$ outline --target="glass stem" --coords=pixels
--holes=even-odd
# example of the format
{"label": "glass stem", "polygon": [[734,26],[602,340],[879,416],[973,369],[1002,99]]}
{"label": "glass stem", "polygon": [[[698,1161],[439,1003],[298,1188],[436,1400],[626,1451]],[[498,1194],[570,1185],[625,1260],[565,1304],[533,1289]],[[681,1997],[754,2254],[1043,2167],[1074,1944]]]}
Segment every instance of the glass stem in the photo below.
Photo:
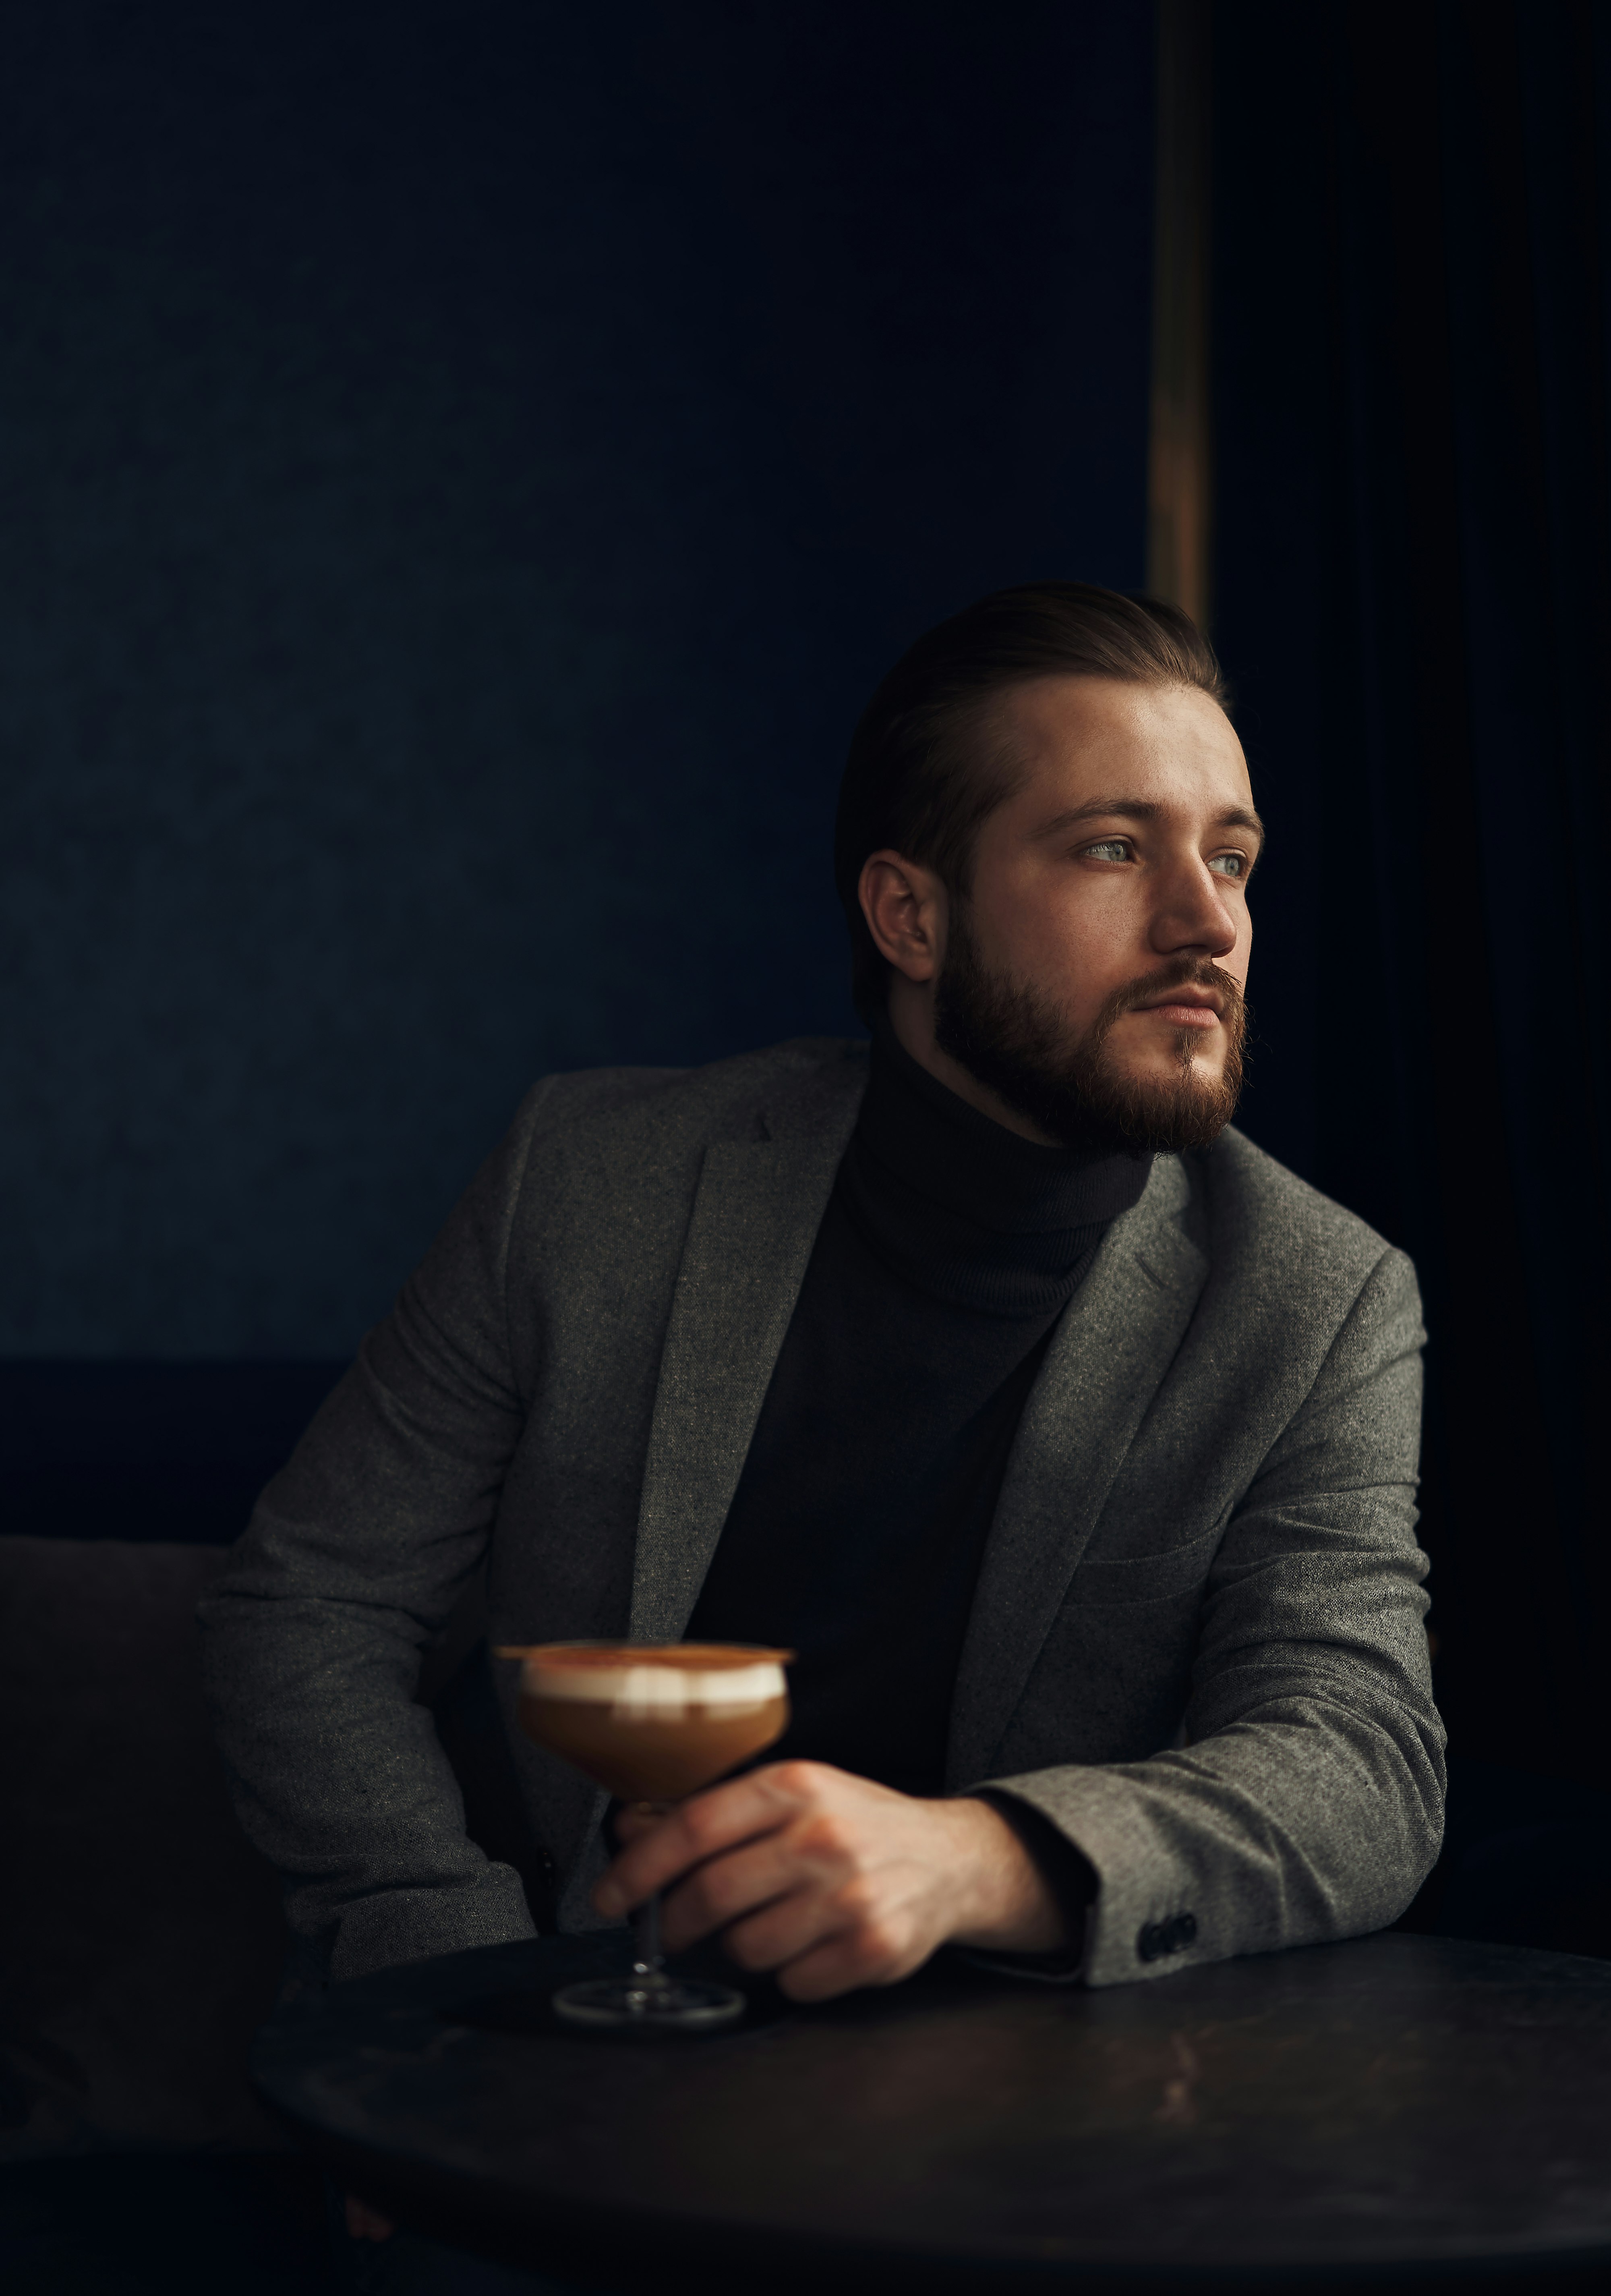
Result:
{"label": "glass stem", "polygon": [[660,1898],[658,1890],[637,1910],[634,1919],[634,1942],[635,1955],[633,1975],[642,1985],[652,1988],[664,1984],[663,1952],[660,1932]]}
{"label": "glass stem", "polygon": [[[667,1988],[660,1928],[660,1893],[657,1890],[637,1909],[634,1918],[634,1960],[632,1977],[640,1994],[662,1992]],[[645,1800],[635,1805],[641,1814],[660,1817],[667,1815],[670,1806],[667,1802]]]}

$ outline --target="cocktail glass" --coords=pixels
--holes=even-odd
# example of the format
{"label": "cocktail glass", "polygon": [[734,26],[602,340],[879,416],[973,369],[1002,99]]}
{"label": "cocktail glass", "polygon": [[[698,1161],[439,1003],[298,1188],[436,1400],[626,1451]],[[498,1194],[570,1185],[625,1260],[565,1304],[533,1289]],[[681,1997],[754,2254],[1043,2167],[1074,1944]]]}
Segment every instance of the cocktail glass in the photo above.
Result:
{"label": "cocktail glass", "polygon": [[[566,1759],[626,1804],[659,1815],[775,1742],[788,1726],[789,1710],[784,1671],[792,1652],[738,1644],[577,1642],[500,1648],[496,1655],[522,1662],[519,1724],[532,1740]],[[570,1984],[553,1996],[555,2012],[570,2021],[591,2026],[700,2029],[726,2024],[743,2013],[746,1997],[734,1988],[707,1980],[674,1978],[664,1969],[658,1891],[634,1916],[635,1956],[630,1976]]]}

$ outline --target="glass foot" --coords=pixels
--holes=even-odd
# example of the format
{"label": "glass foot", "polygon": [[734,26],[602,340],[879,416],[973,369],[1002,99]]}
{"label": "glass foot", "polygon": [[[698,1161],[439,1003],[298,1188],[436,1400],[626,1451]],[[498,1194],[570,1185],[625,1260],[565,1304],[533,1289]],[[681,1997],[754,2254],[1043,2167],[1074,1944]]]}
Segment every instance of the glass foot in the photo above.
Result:
{"label": "glass foot", "polygon": [[636,1973],[626,1977],[582,1981],[561,1988],[552,1997],[554,2010],[565,2021],[582,2025],[647,2030],[707,2030],[730,2023],[742,2015],[747,2005],[745,1996],[734,1988],[715,1982]]}

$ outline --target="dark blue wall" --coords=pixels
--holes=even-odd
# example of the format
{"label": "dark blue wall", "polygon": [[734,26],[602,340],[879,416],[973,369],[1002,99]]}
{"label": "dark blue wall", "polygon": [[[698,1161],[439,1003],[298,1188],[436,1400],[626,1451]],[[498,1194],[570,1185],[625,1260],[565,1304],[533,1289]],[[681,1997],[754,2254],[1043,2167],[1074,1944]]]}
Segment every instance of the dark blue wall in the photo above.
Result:
{"label": "dark blue wall", "polygon": [[379,1312],[531,1078],[553,1064],[702,1060],[792,1032],[853,1028],[825,848],[846,732],[887,660],[927,622],[995,584],[1051,571],[1133,586],[1141,578],[1149,249],[1150,9],[1095,0],[711,6],[110,4],[55,0],[7,12],[0,63],[0,221],[9,309],[0,337],[0,732],[4,768],[0,1355],[41,1357],[339,1357]]}

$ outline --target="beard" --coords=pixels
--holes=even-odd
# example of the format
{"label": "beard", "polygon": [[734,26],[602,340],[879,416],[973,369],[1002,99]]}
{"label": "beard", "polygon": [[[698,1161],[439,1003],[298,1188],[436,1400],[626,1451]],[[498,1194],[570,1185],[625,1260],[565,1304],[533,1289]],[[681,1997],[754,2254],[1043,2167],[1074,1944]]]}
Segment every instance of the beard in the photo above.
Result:
{"label": "beard", "polygon": [[[1242,1085],[1248,1011],[1238,981],[1205,957],[1181,957],[1114,990],[1085,1032],[1074,1034],[1055,1001],[1031,984],[985,967],[958,903],[936,995],[935,1035],[937,1045],[1020,1115],[1067,1149],[1093,1153],[1177,1152],[1210,1146],[1235,1111]],[[1108,1044],[1121,1016],[1174,987],[1213,987],[1223,997],[1223,1062],[1217,1075],[1198,1070],[1201,1031],[1182,1028],[1174,1032],[1173,1076],[1135,1077],[1115,1061]]]}

